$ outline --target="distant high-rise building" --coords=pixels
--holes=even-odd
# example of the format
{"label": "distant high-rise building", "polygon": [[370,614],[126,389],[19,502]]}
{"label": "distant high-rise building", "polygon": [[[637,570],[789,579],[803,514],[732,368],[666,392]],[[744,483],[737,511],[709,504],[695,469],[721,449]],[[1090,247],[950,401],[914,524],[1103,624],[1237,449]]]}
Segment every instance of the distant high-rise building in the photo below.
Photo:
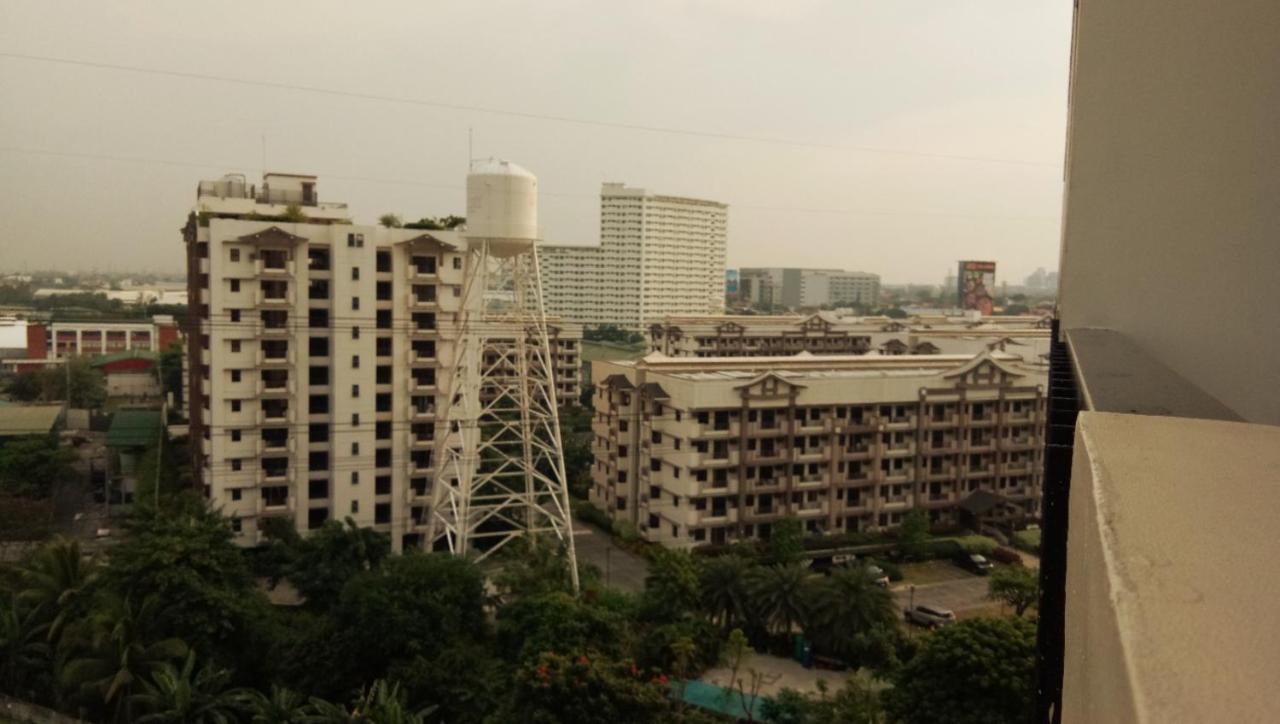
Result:
{"label": "distant high-rise building", "polygon": [[722,312],[725,306],[727,226],[728,205],[719,202],[658,194],[617,183],[604,183],[601,194],[601,243],[597,246],[541,246],[540,255],[547,312],[577,323],[592,325],[612,324],[639,331],[651,322],[670,314],[710,314]]}
{"label": "distant high-rise building", "polygon": [[743,268],[741,273],[742,302],[761,308],[793,308],[848,304],[873,305],[879,300],[880,276],[871,273],[830,269],[780,268]]}
{"label": "distant high-rise building", "polygon": [[1024,285],[1028,291],[1052,291],[1057,289],[1058,276],[1058,272],[1048,272],[1042,267],[1035,270],[1032,274],[1025,278]]}

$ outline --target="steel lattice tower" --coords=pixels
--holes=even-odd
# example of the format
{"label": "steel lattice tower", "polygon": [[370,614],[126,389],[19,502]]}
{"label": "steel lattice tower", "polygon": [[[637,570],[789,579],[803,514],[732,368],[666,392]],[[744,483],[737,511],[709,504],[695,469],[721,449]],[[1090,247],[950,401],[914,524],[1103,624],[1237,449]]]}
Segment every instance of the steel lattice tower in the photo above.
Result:
{"label": "steel lattice tower", "polygon": [[439,471],[433,484],[427,531],[427,549],[446,549],[455,553],[472,553],[483,559],[519,537],[552,534],[564,544],[575,590],[578,578],[551,349],[547,331],[536,246],[536,178],[516,165],[490,160],[468,175],[467,259],[448,393]]}

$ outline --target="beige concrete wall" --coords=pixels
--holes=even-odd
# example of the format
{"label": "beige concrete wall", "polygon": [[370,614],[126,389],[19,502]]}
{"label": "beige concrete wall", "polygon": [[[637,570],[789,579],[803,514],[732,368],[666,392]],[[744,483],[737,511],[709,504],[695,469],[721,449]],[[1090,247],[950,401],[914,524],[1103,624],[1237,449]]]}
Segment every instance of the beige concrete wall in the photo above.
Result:
{"label": "beige concrete wall", "polygon": [[1280,81],[1280,3],[1273,0],[1128,0],[1078,0],[1067,161],[1060,308],[1065,327],[1106,327],[1125,333],[1177,371],[1252,422],[1280,423],[1280,337],[1276,315],[1280,299]]}

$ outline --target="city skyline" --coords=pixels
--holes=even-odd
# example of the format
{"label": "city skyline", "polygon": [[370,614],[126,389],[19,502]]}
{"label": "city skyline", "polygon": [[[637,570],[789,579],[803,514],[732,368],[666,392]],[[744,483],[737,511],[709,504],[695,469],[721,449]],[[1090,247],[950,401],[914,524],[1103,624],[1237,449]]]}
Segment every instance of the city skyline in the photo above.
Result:
{"label": "city skyline", "polygon": [[[290,27],[291,9],[266,8],[247,29],[234,8],[187,12],[160,8],[132,17],[115,8],[80,8],[63,13],[9,8],[0,63],[1,116],[0,182],[21,190],[0,201],[0,259],[15,269],[73,265],[81,269],[179,269],[181,247],[160,213],[137,222],[137,207],[184,208],[181,190],[196,178],[268,170],[317,174],[335,198],[349,199],[355,221],[368,223],[387,211],[411,218],[460,212],[464,204],[456,176],[466,168],[469,137],[473,156],[502,156],[541,170],[546,241],[587,245],[599,242],[598,187],[614,180],[668,194],[720,200],[730,206],[728,266],[833,266],[878,272],[887,284],[927,281],[958,258],[996,258],[1011,280],[1056,264],[1070,8],[1027,8],[1007,3],[978,18],[958,8],[902,9],[704,3],[610,16],[574,3],[536,10],[444,7],[350,18],[319,5],[303,29]],[[486,33],[444,33],[420,43],[422,27],[466,28],[484,17]],[[345,46],[361,51],[362,63],[315,48]],[[468,64],[467,81],[448,69],[459,62]],[[560,33],[561,43],[542,43],[539,34]],[[84,218],[94,219],[94,233],[85,241]]]}

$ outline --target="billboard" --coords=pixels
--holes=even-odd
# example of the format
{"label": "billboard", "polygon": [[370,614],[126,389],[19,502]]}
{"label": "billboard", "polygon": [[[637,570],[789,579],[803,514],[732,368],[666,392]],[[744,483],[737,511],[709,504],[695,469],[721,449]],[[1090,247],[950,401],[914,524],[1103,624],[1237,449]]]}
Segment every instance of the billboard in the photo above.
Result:
{"label": "billboard", "polygon": [[737,294],[739,290],[739,271],[736,269],[728,269],[726,272],[725,289],[727,294],[731,296]]}
{"label": "billboard", "polygon": [[958,273],[958,306],[965,310],[978,310],[984,315],[991,315],[994,310],[994,299],[996,263],[987,261],[960,261]]}

